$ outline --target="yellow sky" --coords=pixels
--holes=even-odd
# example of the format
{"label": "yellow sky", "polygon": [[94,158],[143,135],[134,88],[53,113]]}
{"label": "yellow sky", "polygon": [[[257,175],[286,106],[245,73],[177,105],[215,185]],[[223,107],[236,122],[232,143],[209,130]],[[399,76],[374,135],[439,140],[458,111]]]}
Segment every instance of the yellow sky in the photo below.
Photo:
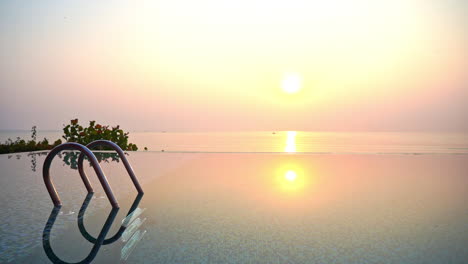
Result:
{"label": "yellow sky", "polygon": [[[1,53],[15,52],[1,66],[9,69],[3,87],[20,87],[15,91],[3,88],[5,94],[18,100],[22,96],[36,98],[47,94],[56,100],[65,89],[74,90],[77,107],[64,111],[66,105],[44,107],[51,119],[43,125],[53,127],[75,117],[106,120],[129,125],[138,129],[199,130],[247,129],[254,130],[446,130],[464,129],[460,121],[466,108],[460,98],[467,94],[466,57],[466,23],[456,15],[457,8],[465,7],[462,2],[449,6],[439,1],[400,0],[262,1],[255,0],[223,1],[218,0],[192,1],[119,1],[112,4],[99,3],[92,7],[83,7],[76,3],[37,7],[7,6],[14,15],[0,21],[3,25],[20,24],[13,34],[5,26],[2,32],[17,36],[9,41]],[[301,89],[296,93],[287,94],[281,87],[285,76],[298,75]],[[29,112],[24,114],[24,121],[1,118],[5,128],[29,127]],[[106,102],[106,107],[98,104],[111,95],[116,102]],[[15,105],[7,105],[4,110],[13,113]],[[436,121],[425,120],[440,113]],[[37,15],[28,18],[27,11]],[[97,98],[88,99],[91,93]]]}

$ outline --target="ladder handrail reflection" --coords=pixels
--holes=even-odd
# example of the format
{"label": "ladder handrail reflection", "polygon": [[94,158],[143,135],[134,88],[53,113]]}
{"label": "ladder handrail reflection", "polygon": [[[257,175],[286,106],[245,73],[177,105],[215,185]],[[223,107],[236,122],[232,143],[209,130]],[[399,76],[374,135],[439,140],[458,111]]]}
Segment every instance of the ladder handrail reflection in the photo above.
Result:
{"label": "ladder handrail reflection", "polygon": [[[88,233],[84,225],[84,215],[86,210],[89,203],[89,199],[87,202],[85,199],[85,201],[80,209],[78,216],[78,227],[80,231],[80,232],[85,239],[92,243],[95,243],[98,239],[93,237],[93,236]],[[124,222],[115,235],[103,241],[103,245],[111,244],[119,239],[127,228],[127,224],[126,226]],[[136,197],[132,205],[127,214],[127,217],[137,209],[140,202],[144,194],[139,193]]]}
{"label": "ladder handrail reflection", "polygon": [[[55,206],[52,211],[48,219],[45,227],[43,231],[42,239],[43,245],[44,250],[49,259],[54,263],[60,263],[71,264],[71,262],[67,262],[59,258],[54,252],[50,244],[50,236],[53,226],[60,211],[61,206]],[[112,208],[91,250],[89,254],[82,260],[73,264],[79,264],[90,263],[96,256],[105,239],[106,236],[109,231],[116,216],[120,208]],[[93,193],[89,193],[83,203],[82,207],[88,205],[89,201],[93,195]]]}

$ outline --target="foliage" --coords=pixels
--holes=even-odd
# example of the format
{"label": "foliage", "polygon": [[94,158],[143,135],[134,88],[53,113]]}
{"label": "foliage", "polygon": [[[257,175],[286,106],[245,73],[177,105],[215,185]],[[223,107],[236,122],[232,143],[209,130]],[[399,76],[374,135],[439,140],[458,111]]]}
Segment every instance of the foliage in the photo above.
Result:
{"label": "foliage", "polygon": [[[131,151],[135,151],[139,149],[134,143],[128,143],[128,132],[124,132],[118,125],[114,127],[110,128],[106,124],[105,126],[98,124],[94,121],[91,120],[88,127],[84,127],[78,124],[78,119],[72,119],[69,125],[68,125],[63,128],[64,133],[63,138],[68,142],[75,142],[86,145],[96,140],[109,140],[115,143],[124,150]],[[27,141],[18,137],[17,137],[15,141],[9,139],[3,143],[0,143],[0,154],[20,152],[27,152],[43,150],[49,150],[61,144],[62,140],[59,139],[51,144],[45,137],[42,141],[36,141],[37,133],[36,126],[33,126],[31,130],[31,140]],[[103,160],[110,158],[115,161],[114,157],[104,155]],[[99,149],[107,149],[102,147]]]}
{"label": "foliage", "polygon": [[96,140],[109,140],[115,143],[124,150],[135,151],[139,149],[134,143],[128,143],[128,132],[124,132],[118,125],[111,128],[107,125],[102,125],[98,124],[94,121],[90,121],[88,127],[84,127],[78,124],[78,119],[72,119],[69,125],[68,125],[63,128],[64,134],[63,138],[68,142],[76,142],[81,144],[86,145]]}
{"label": "foliage", "polygon": [[8,153],[21,152],[26,152],[42,150],[49,150],[62,143],[60,139],[56,141],[52,144],[45,138],[41,141],[36,141],[36,126],[33,126],[31,130],[32,135],[31,136],[31,140],[27,141],[18,137],[15,141],[9,139],[3,143],[0,143],[0,154]]}

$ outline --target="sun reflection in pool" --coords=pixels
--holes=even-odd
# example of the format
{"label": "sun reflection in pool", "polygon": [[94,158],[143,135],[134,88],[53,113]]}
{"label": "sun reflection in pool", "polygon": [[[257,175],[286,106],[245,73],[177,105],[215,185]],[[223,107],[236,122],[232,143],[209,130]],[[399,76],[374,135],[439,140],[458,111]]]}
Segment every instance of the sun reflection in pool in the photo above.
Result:
{"label": "sun reflection in pool", "polygon": [[285,174],[285,179],[289,181],[295,181],[297,177],[296,171],[295,173],[293,170],[288,170]]}
{"label": "sun reflection in pool", "polygon": [[300,193],[305,188],[309,181],[309,177],[301,166],[295,162],[293,163],[288,162],[288,163],[283,164],[278,167],[276,173],[276,184],[278,188],[281,192],[291,193]]}

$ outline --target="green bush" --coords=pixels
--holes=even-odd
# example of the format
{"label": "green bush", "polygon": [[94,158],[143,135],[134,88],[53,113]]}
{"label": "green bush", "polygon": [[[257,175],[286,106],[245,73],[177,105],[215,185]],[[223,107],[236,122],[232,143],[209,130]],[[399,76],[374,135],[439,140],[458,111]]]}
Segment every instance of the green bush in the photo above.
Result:
{"label": "green bush", "polygon": [[[115,143],[124,150],[131,151],[135,151],[139,149],[134,143],[128,143],[128,132],[125,132],[117,126],[111,128],[107,125],[105,126],[98,124],[94,121],[90,121],[88,127],[84,127],[78,124],[78,119],[73,119],[69,124],[62,129],[64,133],[63,138],[68,142],[75,142],[86,145],[96,140],[109,140]],[[36,141],[36,126],[33,126],[31,130],[31,140],[27,141],[18,137],[15,141],[9,139],[3,143],[0,143],[0,154],[20,152],[27,152],[43,150],[49,150],[63,143],[60,139],[56,140],[52,145],[45,137],[42,141]],[[101,148],[102,149],[108,149],[106,148]]]}
{"label": "green bush", "polygon": [[15,141],[9,139],[3,143],[0,143],[0,154],[8,153],[23,152],[28,152],[42,150],[49,150],[62,143],[60,139],[55,141],[53,144],[49,144],[49,141],[45,138],[41,141],[36,141],[36,126],[33,126],[31,130],[32,135],[31,136],[31,140],[27,141],[18,137]]}
{"label": "green bush", "polygon": [[68,125],[63,128],[64,134],[63,138],[68,142],[74,142],[86,145],[96,140],[109,140],[115,143],[124,150],[133,151],[138,150],[138,147],[132,143],[128,143],[128,132],[124,132],[118,125],[111,128],[107,125],[102,125],[98,124],[94,121],[90,121],[88,127],[84,127],[79,124],[77,119],[72,119],[69,125]]}

